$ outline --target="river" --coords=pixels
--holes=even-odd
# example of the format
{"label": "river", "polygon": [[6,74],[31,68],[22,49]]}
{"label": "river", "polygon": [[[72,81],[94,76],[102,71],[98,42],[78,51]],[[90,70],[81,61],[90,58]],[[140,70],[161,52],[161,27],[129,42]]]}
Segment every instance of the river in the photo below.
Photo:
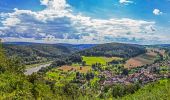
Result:
{"label": "river", "polygon": [[30,68],[26,69],[26,72],[23,74],[27,75],[30,75],[35,72],[38,72],[41,68],[50,66],[51,62],[50,64],[45,64],[37,66],[38,67]]}

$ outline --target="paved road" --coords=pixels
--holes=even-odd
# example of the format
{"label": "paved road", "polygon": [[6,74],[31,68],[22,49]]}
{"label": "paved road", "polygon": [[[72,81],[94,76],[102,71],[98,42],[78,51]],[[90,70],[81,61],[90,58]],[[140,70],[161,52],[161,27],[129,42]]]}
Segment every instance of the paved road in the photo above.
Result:
{"label": "paved road", "polygon": [[37,67],[26,69],[26,72],[23,74],[27,75],[30,75],[35,72],[38,72],[41,68],[49,66],[51,63],[49,64],[45,64],[37,66]]}

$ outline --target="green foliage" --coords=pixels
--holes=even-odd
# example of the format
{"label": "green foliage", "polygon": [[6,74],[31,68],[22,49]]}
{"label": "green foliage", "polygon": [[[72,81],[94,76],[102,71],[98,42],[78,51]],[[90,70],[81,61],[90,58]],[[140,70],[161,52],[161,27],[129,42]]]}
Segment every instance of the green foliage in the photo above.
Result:
{"label": "green foliage", "polygon": [[6,58],[6,57],[4,53],[2,48],[0,48],[0,84],[0,99],[3,100],[25,100],[42,99],[40,98],[47,99],[52,99],[53,97],[53,95],[51,91],[49,86],[45,84],[43,80],[39,80],[36,76],[32,75],[33,76],[28,76],[28,77],[23,74],[24,70],[25,70],[23,65],[21,63],[19,59],[15,58],[10,58],[12,59]]}
{"label": "green foliage", "polygon": [[73,80],[76,76],[76,72],[68,72],[70,73],[59,71],[61,70],[54,69],[56,70],[53,70],[49,72],[46,73],[45,79],[50,80],[51,80],[55,81],[55,85],[61,87],[65,86],[66,83],[68,83]]}
{"label": "green foliage", "polygon": [[116,84],[118,85],[114,85],[112,88],[112,96],[116,98],[122,97],[128,94],[132,94],[139,89],[139,85],[137,84],[132,84],[126,85]]}
{"label": "green foliage", "polygon": [[131,95],[127,95],[127,96],[122,98],[122,100],[169,100],[170,98],[170,80],[164,79],[166,80],[161,80],[157,82],[149,84],[143,88],[142,88],[138,91]]}
{"label": "green foliage", "polygon": [[4,52],[2,48],[0,46],[0,73],[4,72],[6,70],[8,65],[8,61],[5,55],[4,56]]}
{"label": "green foliage", "polygon": [[45,84],[40,81],[36,81],[38,82],[35,82],[31,90],[31,92],[34,98],[37,99],[52,99],[54,97],[52,91],[51,91],[49,86]]}
{"label": "green foliage", "polygon": [[8,72],[4,72],[6,73],[0,74],[0,99],[9,99],[7,100],[16,99],[20,99],[18,100],[27,99],[33,99],[32,96],[32,94],[30,90],[31,90],[32,84],[28,82],[24,76],[13,73]]}

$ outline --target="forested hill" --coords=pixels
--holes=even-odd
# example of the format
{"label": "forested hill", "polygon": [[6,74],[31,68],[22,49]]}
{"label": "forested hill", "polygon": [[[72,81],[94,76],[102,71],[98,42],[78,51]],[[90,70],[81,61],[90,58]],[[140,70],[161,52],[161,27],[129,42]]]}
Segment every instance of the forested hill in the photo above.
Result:
{"label": "forested hill", "polygon": [[141,45],[131,44],[115,43],[109,43],[105,44],[101,44],[91,48],[78,52],[82,55],[87,56],[106,56],[108,57],[115,56],[129,58],[129,57],[133,57],[146,52],[146,51],[145,47]]}
{"label": "forested hill", "polygon": [[22,45],[10,44],[4,44],[3,46],[8,56],[16,56],[22,58],[22,60],[26,63],[35,64],[33,63],[38,63],[44,60],[51,60],[57,58],[63,57],[68,55],[74,52],[75,51],[71,48],[68,48],[64,46],[56,44],[52,45],[53,44],[26,44]]}

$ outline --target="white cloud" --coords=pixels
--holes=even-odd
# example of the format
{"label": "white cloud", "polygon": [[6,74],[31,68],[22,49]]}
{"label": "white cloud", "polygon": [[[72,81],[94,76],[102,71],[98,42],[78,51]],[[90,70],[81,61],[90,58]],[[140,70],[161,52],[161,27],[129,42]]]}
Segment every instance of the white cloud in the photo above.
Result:
{"label": "white cloud", "polygon": [[49,1],[50,0],[40,0],[42,6],[43,5],[48,5]]}
{"label": "white cloud", "polygon": [[134,1],[127,0],[119,0],[119,3],[124,4],[134,3],[132,2]]}
{"label": "white cloud", "polygon": [[163,13],[158,9],[154,9],[153,12],[153,14],[158,15],[162,15]]}
{"label": "white cloud", "polygon": [[[35,12],[28,10],[22,10],[14,9],[14,13],[1,13],[0,16],[6,19],[2,23],[4,27],[0,27],[0,32],[1,30],[6,33],[2,35],[8,37],[10,37],[9,36],[14,38],[15,41],[17,37],[26,39],[27,40],[26,38],[35,39],[35,41],[40,41],[48,42],[45,40],[48,40],[55,43],[56,42],[70,42],[74,43],[78,42],[83,43],[87,42],[89,43],[93,43],[117,41],[122,39],[126,39],[131,40],[135,38],[135,39],[140,40],[144,40],[144,41],[153,39],[154,40],[158,38],[162,38],[164,37],[159,37],[159,35],[153,35],[154,32],[152,31],[154,24],[156,23],[151,21],[137,20],[126,18],[113,18],[106,20],[108,19],[96,19],[79,14],[73,14],[71,7],[67,4],[65,0],[41,0],[42,5],[46,5],[46,9],[45,9],[41,11]],[[125,0],[126,3],[130,3],[130,1]],[[109,40],[105,37],[110,37]],[[12,24],[8,23],[12,21]],[[129,33],[131,34],[126,34]]]}
{"label": "white cloud", "polygon": [[16,18],[18,17],[12,16],[10,17],[5,20],[1,22],[4,26],[8,26],[9,27],[10,26],[14,26],[20,23],[20,19]]}

